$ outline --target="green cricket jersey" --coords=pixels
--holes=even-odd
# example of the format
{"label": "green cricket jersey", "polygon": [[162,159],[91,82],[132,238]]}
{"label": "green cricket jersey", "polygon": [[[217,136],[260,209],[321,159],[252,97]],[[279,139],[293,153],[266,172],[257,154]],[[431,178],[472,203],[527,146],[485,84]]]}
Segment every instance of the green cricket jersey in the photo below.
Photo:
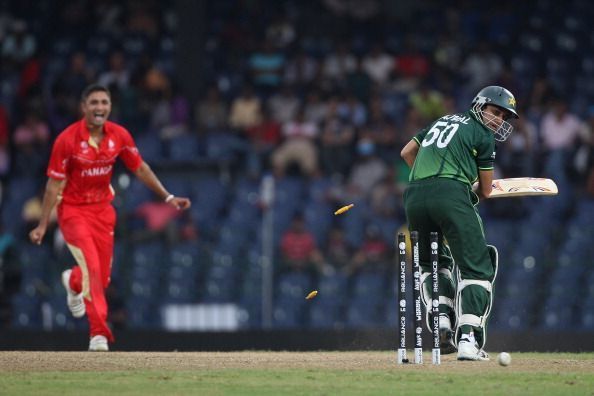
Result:
{"label": "green cricket jersey", "polygon": [[483,125],[469,110],[462,113],[443,116],[428,127],[424,129],[413,138],[419,146],[419,150],[408,180],[413,181],[437,177],[455,179],[470,185],[478,180],[478,170],[490,170],[494,169],[495,149],[495,141],[493,132]]}

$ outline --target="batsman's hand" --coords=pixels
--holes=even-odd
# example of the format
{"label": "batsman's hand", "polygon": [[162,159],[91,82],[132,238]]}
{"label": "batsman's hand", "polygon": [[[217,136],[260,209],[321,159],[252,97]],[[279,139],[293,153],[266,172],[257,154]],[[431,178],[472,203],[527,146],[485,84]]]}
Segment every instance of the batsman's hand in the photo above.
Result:
{"label": "batsman's hand", "polygon": [[190,208],[191,206],[191,202],[188,198],[182,197],[173,197],[168,203],[176,208],[176,209],[181,210],[185,210]]}
{"label": "batsman's hand", "polygon": [[46,232],[46,227],[42,225],[39,225],[29,233],[29,237],[32,243],[39,245],[41,244],[43,239]]}

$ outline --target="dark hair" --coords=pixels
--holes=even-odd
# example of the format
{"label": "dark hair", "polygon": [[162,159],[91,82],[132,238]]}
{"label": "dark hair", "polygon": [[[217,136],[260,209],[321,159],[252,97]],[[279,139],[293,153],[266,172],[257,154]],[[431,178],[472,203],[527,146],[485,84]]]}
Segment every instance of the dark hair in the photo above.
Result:
{"label": "dark hair", "polygon": [[97,92],[105,92],[111,99],[111,94],[108,88],[102,85],[98,84],[92,84],[88,86],[82,91],[81,97],[81,101],[86,101],[86,100],[92,93]]}

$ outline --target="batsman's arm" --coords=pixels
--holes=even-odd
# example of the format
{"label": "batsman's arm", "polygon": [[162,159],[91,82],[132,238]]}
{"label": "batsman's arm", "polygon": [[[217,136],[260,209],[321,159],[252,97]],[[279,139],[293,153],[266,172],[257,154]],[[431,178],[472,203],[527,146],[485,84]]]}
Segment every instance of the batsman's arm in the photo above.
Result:
{"label": "batsman's arm", "polygon": [[415,139],[411,139],[405,146],[401,151],[400,155],[411,169],[413,165],[419,150],[419,146]]}
{"label": "batsman's arm", "polygon": [[51,213],[58,199],[58,196],[63,189],[66,182],[66,180],[55,179],[50,177],[47,181],[42,203],[42,212],[38,226],[29,233],[29,237],[32,242],[39,245],[42,241],[48,226]]}
{"label": "batsman's arm", "polygon": [[480,199],[487,199],[491,195],[494,171],[492,170],[479,170],[479,181],[478,186],[475,192],[476,192]]}
{"label": "batsman's arm", "polygon": [[178,209],[188,209],[191,205],[189,198],[179,197],[175,197],[173,194],[169,193],[147,163],[143,161],[139,168],[134,173],[137,178],[142,181],[145,185],[159,196],[166,202],[172,205]]}

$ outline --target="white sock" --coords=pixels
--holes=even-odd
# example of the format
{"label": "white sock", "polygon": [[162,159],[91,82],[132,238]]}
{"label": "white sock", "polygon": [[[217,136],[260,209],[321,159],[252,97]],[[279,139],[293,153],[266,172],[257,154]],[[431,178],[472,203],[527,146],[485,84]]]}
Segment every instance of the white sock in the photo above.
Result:
{"label": "white sock", "polygon": [[451,322],[448,316],[443,314],[440,314],[439,319],[439,325],[440,329],[446,328],[447,329],[451,329]]}
{"label": "white sock", "polygon": [[467,341],[473,343],[473,344],[476,343],[473,330],[468,334],[462,334],[460,341]]}

